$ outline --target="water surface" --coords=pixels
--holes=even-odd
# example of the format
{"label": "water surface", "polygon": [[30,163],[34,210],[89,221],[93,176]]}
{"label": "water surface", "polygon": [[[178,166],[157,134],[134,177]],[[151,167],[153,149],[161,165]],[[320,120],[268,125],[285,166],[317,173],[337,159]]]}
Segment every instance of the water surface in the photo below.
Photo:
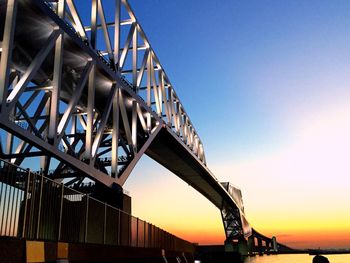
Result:
{"label": "water surface", "polygon": [[[314,256],[311,256],[307,254],[294,254],[290,255],[269,255],[250,257],[245,260],[244,263],[312,263],[312,260]],[[325,255],[328,259],[330,263],[350,263],[350,254],[341,254],[337,255]]]}

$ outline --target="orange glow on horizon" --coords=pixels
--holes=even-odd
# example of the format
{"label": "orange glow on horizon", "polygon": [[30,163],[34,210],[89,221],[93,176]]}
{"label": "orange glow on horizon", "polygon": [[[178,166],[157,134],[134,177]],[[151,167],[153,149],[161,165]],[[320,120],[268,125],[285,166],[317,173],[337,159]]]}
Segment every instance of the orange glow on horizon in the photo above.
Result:
{"label": "orange glow on horizon", "polygon": [[[289,231],[282,231],[281,234],[274,232],[270,232],[262,230],[261,233],[269,237],[276,236],[278,242],[285,245],[298,249],[315,248],[349,248],[350,242],[350,231],[343,232],[339,231],[340,232],[332,231],[328,232],[324,231],[317,232]],[[179,237],[194,243],[198,243],[202,245],[212,245],[223,244],[225,239],[224,233],[223,229],[219,232],[212,233],[204,231],[195,231],[189,232],[175,231],[177,230],[170,231]]]}
{"label": "orange glow on horizon", "polygon": [[[350,230],[345,231],[337,230],[331,231],[327,230],[311,231],[301,231],[280,230],[280,232],[272,231],[266,231],[263,229],[259,229],[260,232],[269,237],[276,236],[278,242],[296,249],[317,248],[349,248],[350,242]],[[172,229],[169,225],[168,231],[179,237],[194,243],[198,243],[202,245],[212,245],[223,244],[225,239],[223,228],[218,231],[208,231],[202,230],[190,231],[183,231],[179,229]]]}
{"label": "orange glow on horizon", "polygon": [[350,248],[350,230],[344,230],[346,231],[338,230],[321,229],[319,230],[291,230],[285,229],[278,232],[272,232],[268,231],[262,232],[268,236],[276,235],[277,241],[293,248],[303,249],[308,248]]}
{"label": "orange glow on horizon", "polygon": [[212,245],[223,244],[225,239],[225,235],[223,229],[222,230],[218,232],[218,231],[213,232],[204,230],[200,230],[188,232],[180,231],[170,231],[180,238],[184,239],[193,243],[197,243],[203,245]]}
{"label": "orange glow on horizon", "polygon": [[[349,182],[350,167],[349,162],[350,150],[350,126],[349,122],[350,110],[348,105],[337,105],[333,110],[328,109],[323,112],[306,114],[295,126],[295,138],[281,148],[273,152],[236,162],[220,159],[208,166],[216,177],[223,181],[229,181],[242,190],[246,216],[250,224],[259,232],[267,236],[276,236],[278,242],[294,248],[350,248],[350,213],[347,208],[350,199]],[[133,201],[133,214],[154,224],[179,237],[195,243],[204,244],[223,244],[225,239],[224,230],[219,209],[213,205],[204,197],[163,167],[153,162],[151,168],[144,166],[138,167],[139,171],[128,180],[127,188],[132,193]]]}

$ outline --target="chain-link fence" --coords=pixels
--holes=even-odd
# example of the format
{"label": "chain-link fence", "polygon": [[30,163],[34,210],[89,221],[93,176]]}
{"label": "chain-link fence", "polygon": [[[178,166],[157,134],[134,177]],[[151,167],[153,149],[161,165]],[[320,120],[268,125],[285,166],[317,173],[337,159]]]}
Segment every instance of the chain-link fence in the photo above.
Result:
{"label": "chain-link fence", "polygon": [[6,161],[0,160],[0,236],[16,237],[34,240],[57,241],[79,243],[89,243],[151,248],[160,248],[177,251],[193,252],[193,244],[177,237],[157,227],[107,204],[93,198],[88,195],[67,187],[40,174],[25,170]]}

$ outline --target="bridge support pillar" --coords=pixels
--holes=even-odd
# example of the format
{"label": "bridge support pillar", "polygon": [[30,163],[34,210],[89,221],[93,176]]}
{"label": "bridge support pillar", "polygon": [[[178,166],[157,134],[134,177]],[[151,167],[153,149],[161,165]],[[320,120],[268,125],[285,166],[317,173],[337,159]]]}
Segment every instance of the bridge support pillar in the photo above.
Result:
{"label": "bridge support pillar", "polygon": [[232,241],[225,241],[224,246],[224,251],[227,252],[234,252],[235,250],[234,244],[235,245]]}
{"label": "bridge support pillar", "polygon": [[277,253],[278,251],[277,241],[275,236],[273,236],[272,239],[272,248],[273,252]]}
{"label": "bridge support pillar", "polygon": [[233,252],[237,253],[241,256],[247,256],[249,255],[248,242],[243,238],[242,238],[237,241],[226,241],[225,244],[225,252],[229,253],[233,253]]}
{"label": "bridge support pillar", "polygon": [[238,241],[238,253],[242,256],[248,256],[249,252],[248,254],[248,242],[243,238]]}
{"label": "bridge support pillar", "polygon": [[263,248],[262,239],[260,238],[256,239],[258,240],[258,253],[260,256],[263,255]]}
{"label": "bridge support pillar", "polygon": [[254,238],[255,240],[254,236],[250,236],[248,239],[247,243],[248,247],[248,253],[250,256],[254,255],[255,247],[255,243]]}
{"label": "bridge support pillar", "polygon": [[265,249],[266,253],[268,253],[269,254],[271,250],[271,242],[269,240],[265,240],[265,245],[266,243]]}

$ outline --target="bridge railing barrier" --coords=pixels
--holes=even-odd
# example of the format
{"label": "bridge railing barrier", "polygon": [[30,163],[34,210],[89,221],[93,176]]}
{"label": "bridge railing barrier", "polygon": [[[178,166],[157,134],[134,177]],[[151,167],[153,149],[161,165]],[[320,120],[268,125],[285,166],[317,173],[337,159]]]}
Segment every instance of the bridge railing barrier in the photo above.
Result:
{"label": "bridge railing barrier", "polygon": [[26,176],[27,178],[28,171],[22,169],[8,164],[4,162],[0,162],[0,226],[0,232],[1,236],[17,236],[21,235],[20,231],[21,229],[18,223],[21,217],[20,212],[24,213],[22,208],[25,198]]}
{"label": "bridge railing barrier", "polygon": [[38,173],[33,173],[29,170],[25,170],[6,161],[0,160],[0,236],[23,238],[30,240],[59,241],[73,243],[87,243],[150,248],[159,248],[176,251],[193,252],[194,248],[193,244],[177,237],[147,222],[91,197],[87,194],[69,188]]}

